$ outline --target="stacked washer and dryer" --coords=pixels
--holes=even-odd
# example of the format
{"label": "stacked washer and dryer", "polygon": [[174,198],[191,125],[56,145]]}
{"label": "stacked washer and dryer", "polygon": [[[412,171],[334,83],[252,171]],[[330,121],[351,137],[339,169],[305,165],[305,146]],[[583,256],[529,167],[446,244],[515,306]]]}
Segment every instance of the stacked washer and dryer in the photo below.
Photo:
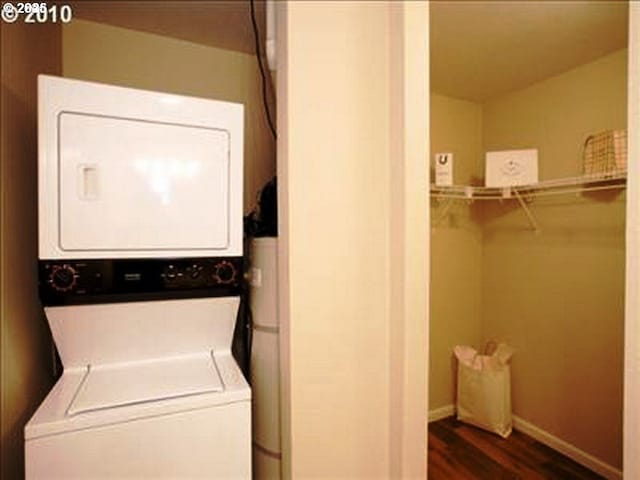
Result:
{"label": "stacked washer and dryer", "polygon": [[242,284],[242,230],[243,106],[210,100],[130,89],[46,76],[39,77],[39,254],[40,296],[65,371],[25,428],[26,478],[251,478],[251,391],[230,351]]}

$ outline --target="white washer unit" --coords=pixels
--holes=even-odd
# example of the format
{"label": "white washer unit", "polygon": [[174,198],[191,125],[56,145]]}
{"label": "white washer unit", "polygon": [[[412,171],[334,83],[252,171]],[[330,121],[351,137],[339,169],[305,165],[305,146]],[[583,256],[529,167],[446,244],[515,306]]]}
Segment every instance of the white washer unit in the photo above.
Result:
{"label": "white washer unit", "polygon": [[30,479],[63,478],[251,478],[251,391],[230,351],[238,309],[242,270],[242,151],[243,113],[241,105],[43,76],[39,77],[39,253],[40,297],[65,371],[25,427],[26,477]]}
{"label": "white washer unit", "polygon": [[26,478],[38,479],[105,478],[251,478],[250,423],[250,391],[229,350],[239,299],[226,297],[142,302],[45,307],[46,312],[64,367],[64,373],[25,428]]}

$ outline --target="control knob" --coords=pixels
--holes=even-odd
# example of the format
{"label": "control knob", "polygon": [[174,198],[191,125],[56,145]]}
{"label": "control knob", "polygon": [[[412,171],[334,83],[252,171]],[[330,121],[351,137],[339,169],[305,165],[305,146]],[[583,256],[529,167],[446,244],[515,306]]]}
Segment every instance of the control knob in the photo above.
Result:
{"label": "control knob", "polygon": [[171,264],[165,269],[165,278],[170,281],[172,281],[176,279],[177,275],[177,270],[175,266]]}
{"label": "control knob", "polygon": [[231,284],[235,281],[237,272],[235,266],[231,262],[227,261],[222,261],[214,266],[213,278],[216,283],[221,284]]}
{"label": "control knob", "polygon": [[76,270],[70,265],[65,264],[61,265],[53,265],[48,282],[55,291],[62,292],[67,292],[73,289],[76,285],[78,276]]}
{"label": "control knob", "polygon": [[202,266],[197,264],[193,264],[190,269],[190,278],[193,280],[197,280],[200,276],[201,270],[203,270]]}

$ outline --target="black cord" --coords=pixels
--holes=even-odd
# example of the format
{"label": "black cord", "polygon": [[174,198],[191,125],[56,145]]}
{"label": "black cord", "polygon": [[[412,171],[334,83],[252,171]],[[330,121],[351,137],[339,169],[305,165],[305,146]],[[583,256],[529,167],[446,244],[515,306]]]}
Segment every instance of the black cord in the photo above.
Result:
{"label": "black cord", "polygon": [[267,99],[267,84],[260,48],[260,39],[255,15],[254,4],[254,0],[250,0],[251,13],[251,17],[254,35],[256,51],[256,56],[258,61],[260,73],[262,78],[262,89],[263,103],[269,127],[274,138],[277,139],[277,133],[272,121]]}

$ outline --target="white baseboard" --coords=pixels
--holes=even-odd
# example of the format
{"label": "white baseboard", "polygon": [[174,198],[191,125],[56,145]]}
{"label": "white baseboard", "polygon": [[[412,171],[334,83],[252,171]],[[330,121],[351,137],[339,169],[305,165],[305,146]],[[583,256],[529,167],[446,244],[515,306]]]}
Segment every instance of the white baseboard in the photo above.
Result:
{"label": "white baseboard", "polygon": [[622,472],[591,455],[570,444],[515,415],[512,417],[514,429],[518,430],[528,435],[538,441],[552,448],[609,480],[622,480]]}
{"label": "white baseboard", "polygon": [[441,407],[428,411],[428,422],[432,422],[437,421],[450,416],[454,415],[455,411],[455,406],[452,404]]}

